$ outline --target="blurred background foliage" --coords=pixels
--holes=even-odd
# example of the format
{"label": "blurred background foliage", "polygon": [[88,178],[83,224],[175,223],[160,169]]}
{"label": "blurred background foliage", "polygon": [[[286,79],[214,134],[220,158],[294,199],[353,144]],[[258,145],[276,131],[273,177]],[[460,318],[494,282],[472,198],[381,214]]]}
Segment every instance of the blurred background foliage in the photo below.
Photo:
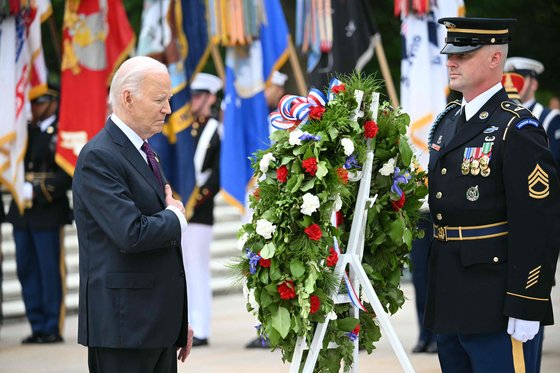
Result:
{"label": "blurred background foliage", "polygon": [[[545,71],[539,78],[540,87],[536,98],[545,105],[551,96],[560,96],[560,0],[464,0],[468,17],[518,18],[518,22],[513,26],[512,33],[513,42],[510,47],[509,56],[521,56],[537,59],[545,65]],[[372,0],[377,22],[394,83],[398,93],[400,77],[400,63],[402,52],[402,46],[400,34],[400,18],[393,16],[393,0]],[[43,25],[43,41],[47,63],[50,73],[50,80],[58,83],[60,67],[54,46],[55,38],[52,34],[48,22]],[[131,24],[137,36],[140,28],[143,0],[123,0]],[[53,22],[58,34],[57,38],[60,43],[65,0],[51,0],[54,14]],[[295,0],[281,0],[288,23],[293,32],[295,22]],[[381,75],[377,60],[375,56],[366,67],[366,72],[376,74],[380,79]],[[292,78],[287,87],[288,92],[297,92],[294,82]],[[205,70],[210,72],[214,71],[211,60]]]}

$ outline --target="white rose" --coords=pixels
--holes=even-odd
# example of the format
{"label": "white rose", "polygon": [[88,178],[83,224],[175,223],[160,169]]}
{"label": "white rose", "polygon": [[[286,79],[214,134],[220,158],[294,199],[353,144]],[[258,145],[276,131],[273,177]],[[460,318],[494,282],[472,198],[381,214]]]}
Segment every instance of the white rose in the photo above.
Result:
{"label": "white rose", "polygon": [[306,193],[303,197],[303,203],[302,203],[300,211],[305,215],[310,215],[318,209],[320,205],[319,198],[316,196],[309,193]]}
{"label": "white rose", "polygon": [[301,130],[297,129],[293,131],[292,131],[289,136],[289,144],[293,146],[297,145],[301,145],[301,140],[298,138],[300,137],[304,134],[303,133]]}
{"label": "white rose", "polygon": [[341,145],[342,145],[344,149],[344,153],[346,156],[350,156],[354,151],[354,144],[352,140],[348,138],[343,138],[341,141]]}
{"label": "white rose", "polygon": [[327,319],[332,320],[336,320],[337,318],[337,316],[335,312],[334,311],[330,311],[326,316]]}
{"label": "white rose", "polygon": [[276,226],[272,224],[272,223],[265,219],[259,219],[257,222],[256,231],[257,233],[266,239],[270,239],[275,231],[276,227]]}
{"label": "white rose", "polygon": [[275,161],[276,159],[273,155],[272,153],[268,153],[264,155],[263,156],[259,163],[260,169],[260,170],[263,174],[267,172],[268,170],[269,165],[271,161]]}
{"label": "white rose", "polygon": [[340,197],[340,194],[337,194],[335,198],[334,207],[335,207],[335,211],[339,211],[341,209],[342,205],[342,201]]}
{"label": "white rose", "polygon": [[246,232],[238,239],[237,244],[237,248],[241,251],[243,250],[246,242],[247,242],[249,236]]}
{"label": "white rose", "polygon": [[388,162],[383,165],[379,172],[380,174],[384,176],[388,176],[393,173],[394,173],[395,165],[395,159],[392,158],[388,160]]}

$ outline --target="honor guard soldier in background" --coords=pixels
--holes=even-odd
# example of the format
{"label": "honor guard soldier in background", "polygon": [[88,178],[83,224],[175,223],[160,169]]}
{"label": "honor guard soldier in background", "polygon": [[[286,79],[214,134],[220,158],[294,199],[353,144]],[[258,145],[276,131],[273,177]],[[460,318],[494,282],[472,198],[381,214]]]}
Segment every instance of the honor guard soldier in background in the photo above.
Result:
{"label": "honor guard soldier in background", "polygon": [[72,178],[55,163],[55,149],[57,137],[58,113],[58,92],[50,88],[45,95],[31,101],[32,121],[28,127],[28,143],[25,158],[25,183],[21,193],[25,202],[25,211],[21,216],[16,205],[12,200],[6,221],[13,223],[13,234],[16,250],[17,275],[22,287],[22,294],[28,319],[31,325],[32,334],[22,340],[22,344],[62,342],[62,328],[65,314],[64,309],[65,268],[63,244],[63,225],[71,223],[72,219],[67,193],[71,186]]}
{"label": "honor guard soldier in background", "polygon": [[189,301],[189,322],[194,331],[193,346],[200,346],[207,345],[210,332],[211,306],[211,299],[210,246],[213,238],[214,208],[214,198],[220,189],[220,175],[219,166],[220,162],[221,124],[218,120],[218,114],[217,93],[224,87],[221,79],[213,75],[205,73],[197,73],[191,85],[191,113],[194,119],[191,129],[191,134],[194,139],[196,148],[194,158],[194,162],[196,181],[196,188],[193,196],[194,200],[188,204],[187,210],[192,209],[192,215],[188,219],[188,225],[182,239],[183,256],[187,275],[187,285]]}
{"label": "honor guard soldier in background", "polygon": [[520,92],[520,98],[523,106],[530,110],[536,118],[538,118],[547,133],[549,140],[549,147],[557,164],[560,164],[560,110],[551,110],[540,103],[536,101],[535,94],[538,88],[538,76],[544,72],[544,67],[542,63],[533,59],[521,57],[512,57],[507,59],[505,67],[505,71],[514,72],[523,76],[525,81],[523,88]]}
{"label": "honor guard soldier in background", "polygon": [[429,256],[428,296],[424,324],[437,334],[438,353],[442,372],[536,372],[540,326],[553,324],[550,293],[556,267],[560,238],[555,232],[560,223],[560,191],[556,167],[548,147],[546,134],[541,124],[530,111],[510,100],[501,83],[510,40],[509,27],[515,19],[443,18],[438,21],[447,28],[446,44],[441,53],[448,54],[447,65],[451,88],[464,94],[462,101],[451,102],[435,121],[429,141],[429,203],[434,225],[434,237]]}

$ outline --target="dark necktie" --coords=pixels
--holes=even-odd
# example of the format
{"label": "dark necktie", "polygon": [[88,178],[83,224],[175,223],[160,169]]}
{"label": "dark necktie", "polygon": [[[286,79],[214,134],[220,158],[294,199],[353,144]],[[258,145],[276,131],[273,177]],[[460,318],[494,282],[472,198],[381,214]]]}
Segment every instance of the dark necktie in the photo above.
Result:
{"label": "dark necktie", "polygon": [[457,119],[456,122],[455,133],[456,133],[461,130],[461,128],[465,125],[466,121],[466,116],[465,112],[466,112],[465,108],[462,108],[461,113]]}
{"label": "dark necktie", "polygon": [[156,159],[156,155],[147,141],[145,141],[141,147],[141,149],[147,156],[148,164],[150,167],[158,182],[163,190],[163,186],[162,179],[158,162]]}

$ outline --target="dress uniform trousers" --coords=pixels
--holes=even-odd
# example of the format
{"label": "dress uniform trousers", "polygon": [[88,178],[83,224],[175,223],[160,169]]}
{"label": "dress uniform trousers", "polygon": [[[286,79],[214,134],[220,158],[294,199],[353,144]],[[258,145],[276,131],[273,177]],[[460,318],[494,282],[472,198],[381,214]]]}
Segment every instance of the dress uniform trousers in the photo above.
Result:
{"label": "dress uniform trousers", "polygon": [[14,228],[13,233],[16,249],[17,274],[22,287],[22,294],[26,310],[26,314],[32,328],[32,333],[59,334],[62,330],[62,320],[61,313],[64,306],[62,303],[63,295],[61,271],[62,264],[61,257],[61,228],[55,229],[46,229]]}
{"label": "dress uniform trousers", "polygon": [[539,369],[538,364],[539,347],[542,333],[538,333],[534,339],[523,343],[512,338],[508,333],[504,332],[477,334],[437,334],[438,354],[443,373],[511,373],[515,372],[536,373]]}
{"label": "dress uniform trousers", "polygon": [[199,223],[189,223],[182,237],[182,245],[184,265],[186,273],[187,283],[187,290],[189,302],[188,315],[189,324],[192,326],[195,337],[202,339],[208,338],[210,334],[211,306],[212,292],[211,287],[210,258],[210,247],[213,236],[213,226]]}

